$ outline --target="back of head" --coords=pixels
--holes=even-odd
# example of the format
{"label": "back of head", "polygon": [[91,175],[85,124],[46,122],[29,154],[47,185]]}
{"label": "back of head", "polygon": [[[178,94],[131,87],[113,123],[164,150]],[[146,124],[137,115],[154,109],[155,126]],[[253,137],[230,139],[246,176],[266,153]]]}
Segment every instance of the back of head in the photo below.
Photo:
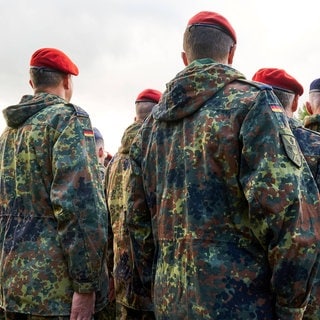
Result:
{"label": "back of head", "polygon": [[149,114],[154,106],[155,105],[160,101],[162,94],[161,92],[155,89],[151,89],[149,88],[140,92],[137,97],[135,101],[136,113],[135,121],[140,122],[144,121],[144,120]]}
{"label": "back of head", "polygon": [[105,156],[104,143],[104,139],[100,131],[95,127],[94,126],[93,130],[95,141],[96,149],[96,153],[98,160],[100,164],[104,165]]}
{"label": "back of head", "polygon": [[320,114],[320,78],[313,80],[310,85],[309,92],[308,112],[311,114]]}
{"label": "back of head", "polygon": [[225,63],[228,57],[228,55],[232,47],[234,47],[237,41],[236,34],[233,28],[227,19],[218,13],[206,11],[202,11],[192,17],[189,21],[184,34],[183,46],[187,59],[189,63],[196,59],[207,58],[211,58],[218,62]]}
{"label": "back of head", "polygon": [[34,88],[38,89],[57,86],[66,75],[76,75],[80,74],[78,68],[65,53],[57,49],[53,48],[42,48],[34,52],[30,60],[30,75],[32,83]]}
{"label": "back of head", "polygon": [[93,131],[95,140],[97,144],[102,145],[104,144],[104,139],[100,131],[95,127],[94,126]]}
{"label": "back of head", "polygon": [[282,69],[274,68],[261,68],[253,75],[252,80],[270,85],[273,89],[275,93],[282,105],[289,113],[294,112],[298,105],[293,104],[295,96],[300,96],[304,93],[303,87],[295,78]]}

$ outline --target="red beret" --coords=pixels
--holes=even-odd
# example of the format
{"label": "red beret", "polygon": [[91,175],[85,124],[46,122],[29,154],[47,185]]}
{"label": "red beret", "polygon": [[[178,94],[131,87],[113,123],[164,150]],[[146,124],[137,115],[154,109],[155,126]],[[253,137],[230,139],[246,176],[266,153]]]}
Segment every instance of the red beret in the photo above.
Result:
{"label": "red beret", "polygon": [[230,36],[235,42],[236,44],[237,40],[237,39],[235,31],[227,19],[221,15],[217,13],[208,11],[202,11],[197,14],[190,19],[188,23],[189,27],[193,25],[212,26],[210,27],[216,28],[222,31]]}
{"label": "red beret", "polygon": [[252,80],[264,83],[269,85],[275,88],[280,90],[289,91],[299,95],[300,96],[303,94],[304,90],[302,85],[294,78],[290,75],[283,69],[271,68],[261,68],[253,75]]}
{"label": "red beret", "polygon": [[43,48],[36,51],[32,56],[30,62],[30,67],[44,67],[60,71],[64,73],[71,74],[77,76],[79,73],[78,67],[76,66],[66,54],[59,50],[54,48]]}
{"label": "red beret", "polygon": [[158,103],[160,99],[162,94],[160,91],[153,89],[146,89],[139,93],[139,94],[137,97],[135,102],[153,102]]}

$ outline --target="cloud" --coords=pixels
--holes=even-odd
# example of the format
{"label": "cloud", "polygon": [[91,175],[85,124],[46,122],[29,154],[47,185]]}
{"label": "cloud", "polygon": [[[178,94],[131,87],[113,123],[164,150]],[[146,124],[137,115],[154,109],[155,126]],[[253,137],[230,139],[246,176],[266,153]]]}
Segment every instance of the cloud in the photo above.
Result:
{"label": "cloud", "polygon": [[[133,1],[127,0],[52,0],[8,1],[0,0],[1,19],[0,24],[1,49],[0,54],[0,109],[18,102],[23,94],[32,93],[28,83],[29,60],[32,53],[40,47],[56,47],[64,51],[76,62],[80,70],[79,76],[74,78],[74,95],[71,101],[89,111],[93,125],[99,128],[106,140],[106,148],[113,153],[117,150],[124,130],[134,119],[134,99],[140,91],[147,87],[153,88],[163,91],[167,82],[184,67],[179,55],[182,49],[182,35],[186,24],[190,17],[201,10],[217,11],[226,16],[234,26],[238,35],[238,43],[234,66],[250,78],[256,70],[262,67],[276,67],[283,68],[296,77],[306,88],[313,79],[319,76],[317,63],[320,45],[315,36],[320,33],[316,9],[312,11],[318,0],[311,0],[304,4],[297,0],[286,2],[271,0],[267,2],[252,0],[235,1],[231,0],[204,0],[200,1],[188,0],[137,0]],[[0,131],[5,126],[4,120],[0,117]],[[304,93],[303,100],[308,97]]]}

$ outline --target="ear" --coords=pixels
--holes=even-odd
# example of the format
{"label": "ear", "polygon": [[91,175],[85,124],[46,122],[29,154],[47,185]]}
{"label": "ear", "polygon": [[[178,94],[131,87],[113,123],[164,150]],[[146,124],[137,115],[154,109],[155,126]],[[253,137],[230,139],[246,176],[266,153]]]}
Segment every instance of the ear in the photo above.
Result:
{"label": "ear", "polygon": [[185,66],[187,66],[189,64],[188,61],[187,57],[185,52],[181,52],[181,57]]}
{"label": "ear", "polygon": [[63,86],[65,90],[69,90],[71,87],[71,75],[65,75],[63,78]]}
{"label": "ear", "polygon": [[236,48],[236,44],[235,44],[230,48],[228,58],[228,64],[231,65],[232,65],[235,52]]}
{"label": "ear", "polygon": [[309,115],[312,115],[313,114],[312,109],[312,107],[309,101],[307,101],[305,105],[306,107],[306,109]]}
{"label": "ear", "polygon": [[299,96],[297,95],[296,94],[292,103],[292,113],[293,113],[297,110],[298,106],[298,104]]}
{"label": "ear", "polygon": [[32,81],[31,80],[30,78],[29,83],[32,88],[33,90],[34,88],[34,86]]}
{"label": "ear", "polygon": [[104,152],[102,147],[100,147],[98,151],[98,157],[100,158],[104,157]]}

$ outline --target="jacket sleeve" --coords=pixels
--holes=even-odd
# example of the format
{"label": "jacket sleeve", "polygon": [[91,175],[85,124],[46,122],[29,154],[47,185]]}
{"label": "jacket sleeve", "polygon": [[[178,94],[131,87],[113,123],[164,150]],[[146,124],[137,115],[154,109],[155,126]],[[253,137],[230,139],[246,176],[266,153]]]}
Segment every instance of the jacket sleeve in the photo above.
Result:
{"label": "jacket sleeve", "polygon": [[153,269],[154,265],[155,245],[153,236],[151,212],[150,212],[143,187],[143,181],[139,158],[136,158],[136,155],[140,154],[139,149],[139,142],[141,138],[139,132],[133,141],[130,151],[130,166],[128,172],[126,192],[127,214],[126,220],[130,236],[131,246],[134,262],[135,270],[139,275],[142,284],[151,297],[151,293],[154,274]]}
{"label": "jacket sleeve", "polygon": [[53,175],[54,179],[52,184],[51,197],[55,216],[58,222],[58,231],[62,248],[68,264],[69,275],[72,280],[74,290],[81,293],[99,290],[101,275],[105,267],[104,263],[107,244],[107,212],[96,153],[92,128],[88,115],[82,112],[76,112],[61,131],[53,149],[52,159]]}
{"label": "jacket sleeve", "polygon": [[319,195],[317,188],[305,161],[298,148],[297,143],[290,129],[283,110],[270,91],[261,91],[258,100],[247,115],[242,125],[240,136],[243,145],[241,159],[240,180],[249,205],[249,217],[252,232],[266,252],[271,270],[271,287],[276,297],[276,311],[278,319],[302,319],[303,313],[306,307],[319,262],[319,233],[320,229],[319,218]]}

